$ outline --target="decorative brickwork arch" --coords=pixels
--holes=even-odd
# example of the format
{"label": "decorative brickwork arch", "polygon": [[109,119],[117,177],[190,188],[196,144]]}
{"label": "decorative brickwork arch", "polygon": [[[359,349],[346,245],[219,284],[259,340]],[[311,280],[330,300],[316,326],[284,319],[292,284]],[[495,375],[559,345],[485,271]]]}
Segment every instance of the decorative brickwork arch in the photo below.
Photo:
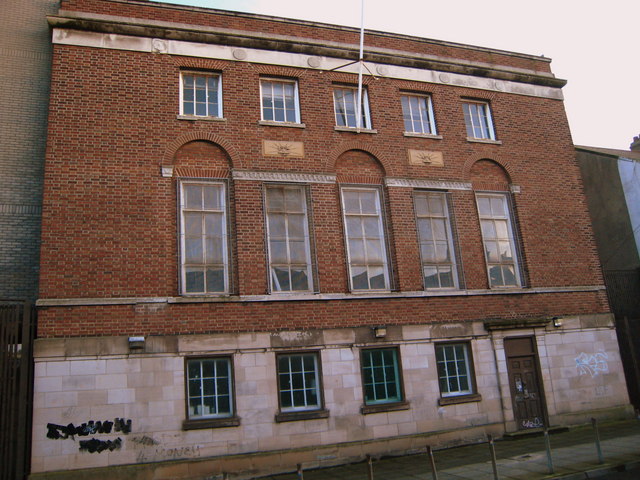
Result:
{"label": "decorative brickwork arch", "polygon": [[381,185],[385,176],[385,171],[383,165],[374,156],[367,152],[362,150],[353,149],[343,152],[336,161],[335,169],[338,183],[374,184]]}
{"label": "decorative brickwork arch", "polygon": [[380,165],[384,172],[384,175],[387,175],[388,168],[391,164],[386,160],[378,149],[369,145],[365,142],[360,140],[345,142],[337,146],[328,157],[325,167],[325,171],[332,172],[336,172],[336,168],[338,160],[343,154],[351,150],[357,150],[365,152],[374,158]]}
{"label": "decorative brickwork arch", "polygon": [[224,138],[217,134],[206,132],[200,132],[196,131],[178,137],[170,143],[166,150],[162,160],[162,166],[174,166],[174,158],[176,154],[185,144],[196,141],[203,141],[213,143],[225,151],[229,161],[229,168],[242,168],[241,158],[234,147]]}
{"label": "decorative brickwork arch", "polygon": [[515,183],[514,178],[514,173],[510,161],[497,156],[488,157],[483,155],[475,155],[469,158],[468,158],[463,167],[463,178],[467,181],[472,181],[472,169],[477,162],[483,161],[492,162],[501,168],[504,172],[508,184]]}

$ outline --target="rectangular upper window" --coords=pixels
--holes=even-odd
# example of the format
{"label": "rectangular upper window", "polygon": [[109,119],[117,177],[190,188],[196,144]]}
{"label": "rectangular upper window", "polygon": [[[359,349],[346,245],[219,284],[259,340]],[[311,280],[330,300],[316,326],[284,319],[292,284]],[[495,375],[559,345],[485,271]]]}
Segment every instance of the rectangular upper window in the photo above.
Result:
{"label": "rectangular upper window", "polygon": [[[336,126],[340,127],[357,128],[358,94],[358,89],[350,87],[334,87],[334,109],[336,122]],[[362,110],[360,123],[359,127],[365,129],[371,129],[371,123],[368,100],[367,89],[362,89]]]}
{"label": "rectangular upper window", "polygon": [[364,391],[365,405],[372,405],[401,402],[403,398],[401,382],[398,352],[396,348],[379,348],[377,349],[368,349],[362,350],[361,355],[362,378]]}
{"label": "rectangular upper window", "polygon": [[401,100],[403,115],[405,132],[419,134],[436,135],[435,123],[431,99],[431,96],[407,95],[402,95]]}
{"label": "rectangular upper window", "polygon": [[234,413],[233,406],[233,396],[231,359],[227,357],[216,357],[214,358],[192,359],[187,360],[188,416],[189,420],[231,417]]}
{"label": "rectangular upper window", "polygon": [[389,290],[390,286],[386,248],[380,198],[380,191],[376,188],[345,187],[341,190],[342,198],[351,291],[380,290]]}
{"label": "rectangular upper window", "polygon": [[180,236],[181,258],[181,276],[182,294],[217,294],[227,293],[229,288],[229,277],[226,193],[225,183],[221,182],[181,182],[180,187]]}
{"label": "rectangular upper window", "polygon": [[321,409],[322,404],[320,386],[320,381],[318,353],[308,353],[282,354],[277,356],[277,367],[280,408],[282,412],[289,412],[313,410]]}
{"label": "rectangular upper window", "polygon": [[297,81],[293,80],[284,80],[280,79],[262,78],[260,82],[262,120],[267,121],[293,123],[300,123],[300,116]]}
{"label": "rectangular upper window", "polygon": [[265,189],[266,216],[271,292],[307,292],[313,290],[309,230],[307,211],[306,189],[302,186],[284,185],[268,185]]}
{"label": "rectangular upper window", "polygon": [[449,344],[435,344],[436,363],[439,381],[440,390],[442,397],[469,395],[474,393],[473,371],[470,356],[468,343],[453,343]]}
{"label": "rectangular upper window", "polygon": [[490,106],[488,102],[474,101],[467,101],[462,104],[463,108],[467,134],[467,138],[476,139],[495,140],[495,135],[491,115]]}
{"label": "rectangular upper window", "polygon": [[477,193],[476,198],[489,281],[490,287],[513,287],[521,285],[518,262],[517,261],[516,246],[507,195],[498,193]]}
{"label": "rectangular upper window", "polygon": [[189,72],[185,71],[181,73],[181,88],[180,93],[181,99],[180,103],[181,115],[186,115],[202,117],[222,117],[222,83],[220,74],[210,74],[198,72]]}
{"label": "rectangular upper window", "polygon": [[414,202],[416,214],[417,228],[421,254],[424,285],[426,289],[453,288],[458,288],[457,268],[453,245],[452,230],[446,192],[431,192],[421,191],[414,194]]}

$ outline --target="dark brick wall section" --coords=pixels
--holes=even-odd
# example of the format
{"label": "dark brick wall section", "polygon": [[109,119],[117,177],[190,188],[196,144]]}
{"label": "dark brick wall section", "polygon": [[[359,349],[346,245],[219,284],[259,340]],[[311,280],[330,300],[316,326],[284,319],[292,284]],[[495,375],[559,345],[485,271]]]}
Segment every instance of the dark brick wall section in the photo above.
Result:
{"label": "dark brick wall section", "polygon": [[0,101],[2,112],[0,119],[0,212],[0,298],[36,299],[38,290],[38,263],[43,173],[48,105],[51,51],[46,15],[57,11],[58,0],[30,0],[22,2],[4,2],[0,19]]}

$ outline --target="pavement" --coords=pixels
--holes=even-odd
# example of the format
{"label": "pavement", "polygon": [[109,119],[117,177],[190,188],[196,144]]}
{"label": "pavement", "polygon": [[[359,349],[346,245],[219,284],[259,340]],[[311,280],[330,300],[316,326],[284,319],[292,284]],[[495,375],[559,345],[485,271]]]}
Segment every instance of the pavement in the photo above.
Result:
{"label": "pavement", "polygon": [[[603,463],[599,462],[595,430],[591,425],[577,427],[549,433],[549,439],[553,472],[550,473],[544,434],[519,435],[494,441],[497,475],[500,480],[562,479],[567,480],[590,479],[618,472],[637,472],[637,477],[632,473],[630,478],[640,478],[640,420],[630,420],[621,422],[601,423],[598,427]],[[370,474],[368,462],[304,471],[302,480],[496,480],[489,442],[478,444],[432,451],[437,475],[433,475],[427,453],[420,454],[372,459]],[[300,480],[299,475],[293,473],[260,477],[264,480]]]}

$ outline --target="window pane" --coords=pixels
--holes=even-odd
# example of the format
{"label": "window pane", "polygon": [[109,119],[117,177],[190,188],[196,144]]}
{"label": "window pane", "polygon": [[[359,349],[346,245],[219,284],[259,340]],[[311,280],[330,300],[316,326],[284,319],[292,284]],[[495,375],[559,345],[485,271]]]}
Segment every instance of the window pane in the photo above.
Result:
{"label": "window pane", "polygon": [[445,193],[437,192],[421,192],[414,195],[417,220],[418,239],[419,241],[425,281],[425,288],[455,288],[457,280],[455,273],[455,259],[453,253],[453,244],[450,221]]}
{"label": "window pane", "polygon": [[224,274],[224,270],[221,268],[208,268],[206,273],[207,275],[206,282],[207,280],[207,292],[225,292]]}
{"label": "window pane", "polygon": [[181,234],[183,238],[181,245],[182,249],[181,253],[184,284],[183,288],[185,293],[223,293],[226,289],[226,270],[227,266],[226,227],[224,199],[224,185],[218,185],[185,183],[181,185],[183,202],[182,209]]}
{"label": "window pane", "polygon": [[276,291],[290,291],[291,287],[289,277],[289,269],[281,267],[272,267],[272,288]]}
{"label": "window pane", "polygon": [[515,242],[511,229],[507,199],[504,194],[477,194],[478,211],[482,228],[482,234],[490,286],[516,286],[520,285],[515,246]]}
{"label": "window pane", "polygon": [[397,355],[395,349],[378,349],[374,350],[367,350],[362,352],[362,371],[363,383],[365,394],[365,403],[371,404],[395,402],[401,400],[399,379],[398,372]]}
{"label": "window pane", "polygon": [[202,187],[197,185],[184,185],[184,190],[185,204],[186,208],[195,209],[200,209],[202,206]]}
{"label": "window pane", "polygon": [[306,245],[304,241],[293,241],[289,243],[290,249],[290,259],[291,263],[301,264],[300,263],[306,264]]}
{"label": "window pane", "polygon": [[291,270],[291,289],[295,291],[304,291],[309,290],[308,272],[304,269],[292,267]]}
{"label": "window pane", "polygon": [[316,380],[318,376],[316,358],[316,354],[294,354],[290,355],[282,355],[278,357],[278,371],[281,408],[284,410],[304,410],[315,409],[319,407],[319,386]]}
{"label": "window pane", "polygon": [[[192,360],[188,361],[189,405],[189,418],[229,416],[232,412],[231,401],[231,380],[229,376],[230,366],[229,359]],[[199,379],[202,370],[204,378]]]}
{"label": "window pane", "polygon": [[295,239],[304,239],[305,235],[305,216],[301,214],[288,214],[288,233],[290,238]]}
{"label": "window pane", "polygon": [[185,258],[187,263],[203,263],[204,258],[203,253],[202,237],[194,237],[196,238],[187,237],[185,240]]}
{"label": "window pane", "polygon": [[367,272],[365,267],[360,267],[354,266],[351,268],[352,274],[352,288],[355,290],[364,290],[369,289],[369,286]]}
{"label": "window pane", "polygon": [[383,289],[386,287],[385,282],[384,269],[381,267],[372,267],[369,269],[370,277],[370,289]]}
{"label": "window pane", "polygon": [[270,186],[266,188],[267,208],[267,216],[269,244],[269,259],[272,269],[271,282],[273,291],[304,291],[311,289],[310,280],[308,274],[311,270],[310,259],[310,246],[307,231],[307,219],[305,209],[305,189],[300,187],[278,186]]}

